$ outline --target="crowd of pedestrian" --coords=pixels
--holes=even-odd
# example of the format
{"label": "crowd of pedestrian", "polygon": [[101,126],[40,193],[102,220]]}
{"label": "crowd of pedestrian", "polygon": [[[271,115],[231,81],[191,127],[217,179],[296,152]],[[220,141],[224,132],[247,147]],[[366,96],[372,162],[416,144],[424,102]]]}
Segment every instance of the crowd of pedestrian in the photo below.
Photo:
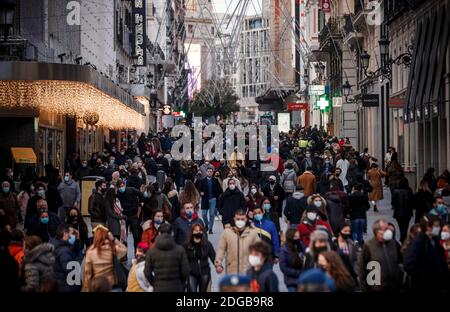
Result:
{"label": "crowd of pedestrian", "polygon": [[[10,291],[45,292],[101,292],[114,291],[145,292],[177,291],[200,292],[211,291],[212,270],[224,275],[219,286],[221,291],[277,292],[281,288],[274,268],[279,265],[288,291],[418,291],[423,290],[448,291],[450,286],[450,230],[448,213],[450,205],[450,174],[447,170],[437,178],[432,167],[426,172],[416,191],[412,191],[394,148],[389,148],[384,167],[366,149],[360,153],[353,148],[349,139],[332,137],[316,128],[294,128],[281,136],[279,148],[272,151],[280,162],[272,171],[261,171],[261,166],[271,159],[250,159],[248,146],[255,138],[247,134],[245,151],[234,150],[230,157],[197,161],[173,158],[170,152],[174,140],[168,130],[155,134],[143,134],[125,148],[112,147],[81,160],[76,153],[67,158],[66,172],[60,173],[49,163],[44,176],[37,176],[31,169],[21,176],[21,183],[17,185],[12,169],[7,169],[1,183],[0,206],[0,288]],[[378,213],[386,190],[391,194],[392,215],[396,225],[380,217],[372,224],[368,224],[367,211]],[[97,180],[87,203],[88,216],[82,216],[80,183],[84,178],[93,176]],[[80,271],[80,282],[68,283],[77,267]],[[210,241],[213,234],[221,235],[216,246]]]}

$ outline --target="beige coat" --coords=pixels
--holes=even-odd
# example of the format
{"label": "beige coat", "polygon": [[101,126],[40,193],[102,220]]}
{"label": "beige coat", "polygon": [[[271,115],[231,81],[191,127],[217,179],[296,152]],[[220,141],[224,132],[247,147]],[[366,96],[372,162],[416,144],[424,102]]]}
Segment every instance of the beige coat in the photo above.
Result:
{"label": "beige coat", "polygon": [[382,200],[383,198],[383,190],[382,177],[386,176],[386,172],[378,168],[373,168],[369,170],[368,169],[367,176],[368,180],[373,188],[372,193],[371,191],[368,195],[370,201],[375,201]]}
{"label": "beige coat", "polygon": [[[86,254],[84,270],[83,275],[83,283],[82,292],[88,292],[92,291],[91,286],[92,281],[100,277],[106,277],[112,287],[116,283],[115,279],[115,273],[113,263],[113,256],[112,251],[108,243],[101,247],[101,253],[99,254],[96,248],[94,250],[92,247],[87,250]],[[116,254],[118,259],[123,258],[127,253],[127,247],[123,244],[120,241],[116,240]]]}
{"label": "beige coat", "polygon": [[220,239],[216,255],[215,266],[222,265],[224,257],[226,256],[226,264],[225,269],[227,274],[246,274],[247,270],[249,266],[248,262],[249,250],[250,245],[251,245],[259,240],[257,232],[254,228],[248,227],[239,235],[236,227],[226,227],[224,230]]}
{"label": "beige coat", "polygon": [[304,196],[309,196],[315,193],[316,185],[316,178],[314,174],[308,171],[306,171],[302,174],[298,178],[297,184],[299,184],[303,186],[304,190]]}

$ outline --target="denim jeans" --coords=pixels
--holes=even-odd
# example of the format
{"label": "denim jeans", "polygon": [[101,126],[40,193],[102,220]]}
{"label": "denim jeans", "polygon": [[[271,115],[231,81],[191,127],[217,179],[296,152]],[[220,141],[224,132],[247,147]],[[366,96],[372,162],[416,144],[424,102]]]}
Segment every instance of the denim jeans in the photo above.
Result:
{"label": "denim jeans", "polygon": [[196,276],[191,274],[189,277],[188,286],[188,292],[206,292],[211,278],[210,274],[205,274],[200,276]]}
{"label": "denim jeans", "polygon": [[[216,198],[213,198],[209,199],[209,209],[202,209],[202,218],[206,226],[208,227],[209,231],[212,231],[214,224],[216,213]],[[208,217],[208,210],[209,212],[209,220]]]}
{"label": "denim jeans", "polygon": [[366,220],[364,219],[353,219],[355,220],[351,220],[352,235],[352,239],[355,241],[359,241],[358,242],[361,246],[363,243],[363,232],[366,226]]}

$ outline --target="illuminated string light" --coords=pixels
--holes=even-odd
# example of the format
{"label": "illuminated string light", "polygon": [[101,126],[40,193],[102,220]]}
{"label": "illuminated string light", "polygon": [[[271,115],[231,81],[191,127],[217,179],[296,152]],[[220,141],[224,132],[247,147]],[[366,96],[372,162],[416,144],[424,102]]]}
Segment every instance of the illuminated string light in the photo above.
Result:
{"label": "illuminated string light", "polygon": [[48,111],[75,117],[81,117],[94,114],[98,114],[98,121],[97,125],[115,130],[128,128],[143,129],[145,116],[128,107],[118,100],[112,97],[91,85],[83,82],[51,80],[41,80],[37,81],[0,81],[0,107],[17,108],[28,108],[35,109],[39,111]]}

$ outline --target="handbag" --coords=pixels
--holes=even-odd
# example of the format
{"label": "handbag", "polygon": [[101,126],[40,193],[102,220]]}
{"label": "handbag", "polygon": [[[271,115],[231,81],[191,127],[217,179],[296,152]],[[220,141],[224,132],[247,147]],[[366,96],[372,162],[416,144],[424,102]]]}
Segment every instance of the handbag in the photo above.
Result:
{"label": "handbag", "polygon": [[121,288],[123,292],[124,291],[126,290],[128,282],[128,271],[114,254],[113,257],[113,264],[115,276],[115,279],[116,283],[113,288]]}

